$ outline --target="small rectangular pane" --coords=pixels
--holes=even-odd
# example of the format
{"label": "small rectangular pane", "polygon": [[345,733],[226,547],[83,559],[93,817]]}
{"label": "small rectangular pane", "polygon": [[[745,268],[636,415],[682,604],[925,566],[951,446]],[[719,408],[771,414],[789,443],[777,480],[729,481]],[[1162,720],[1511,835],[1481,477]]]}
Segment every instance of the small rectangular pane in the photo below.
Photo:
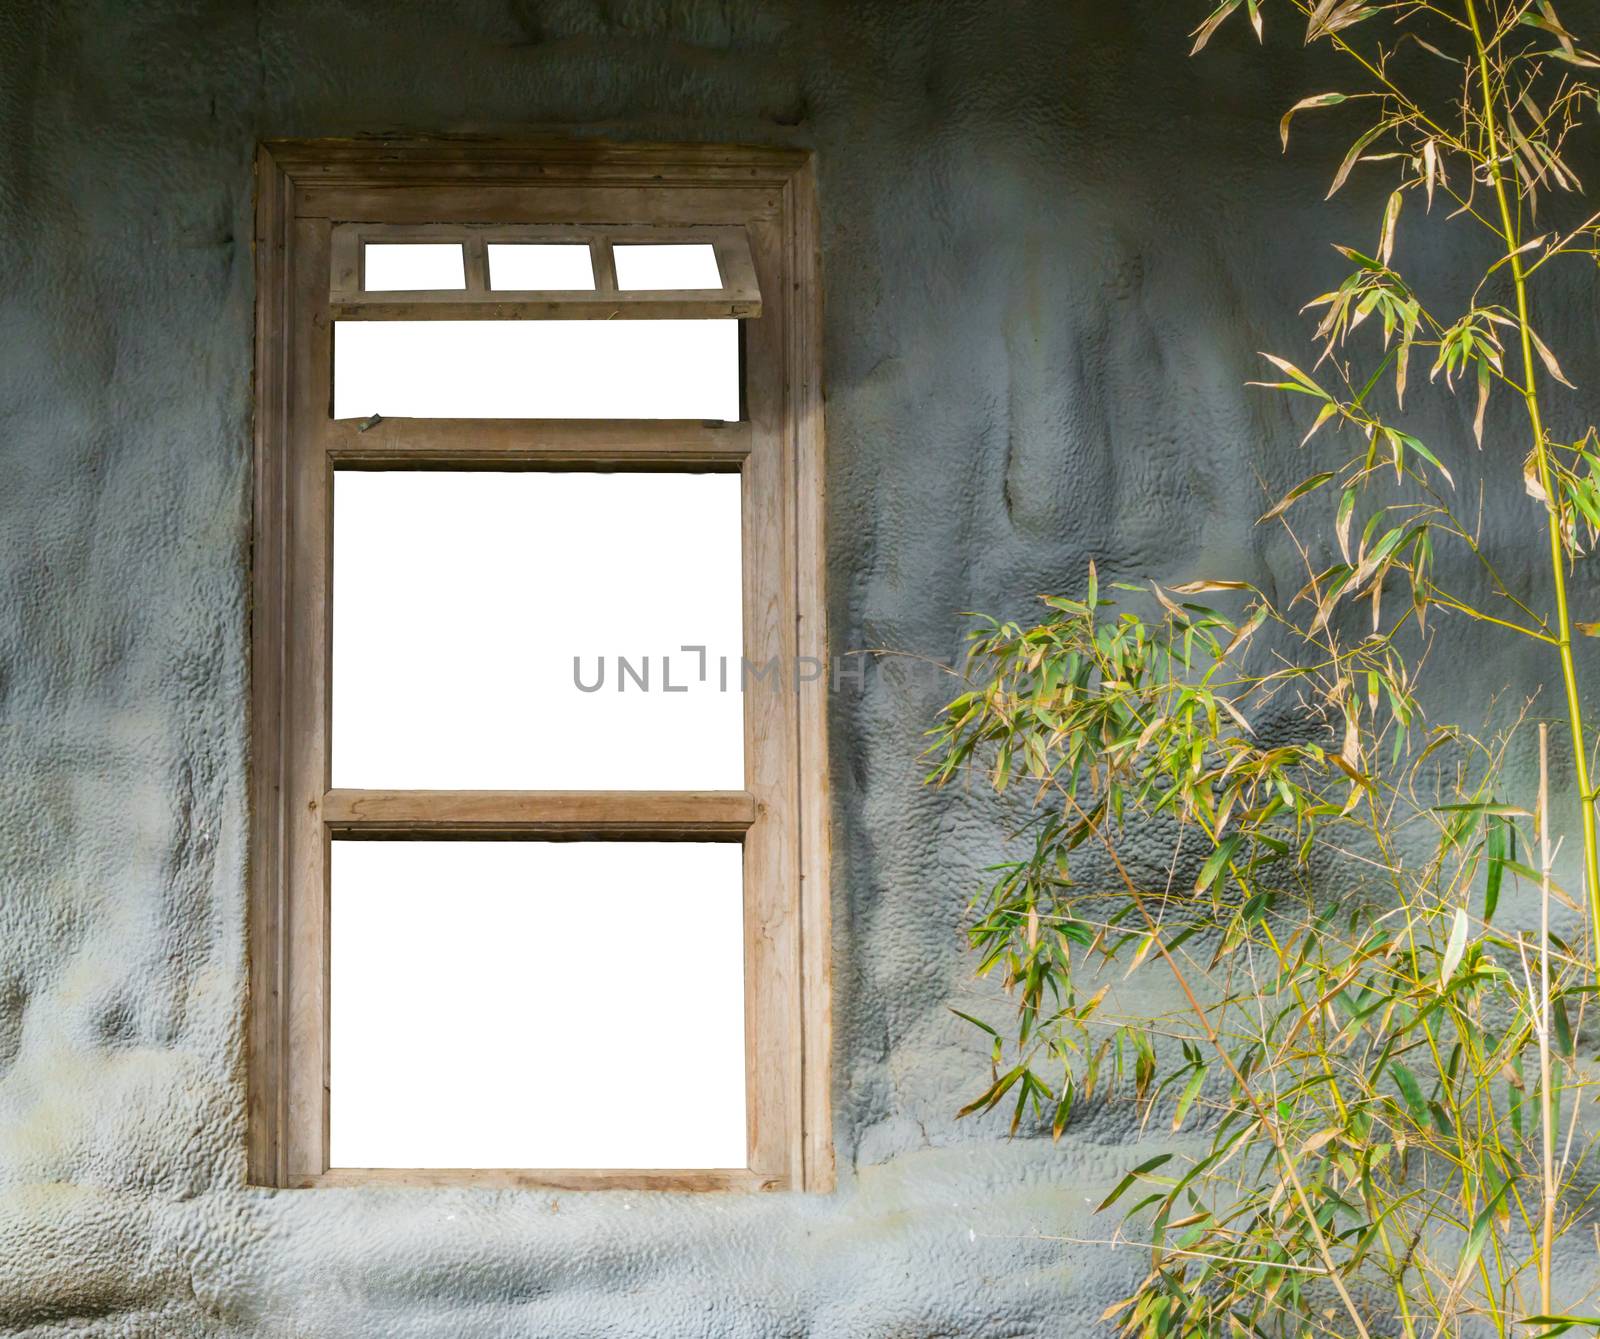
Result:
{"label": "small rectangular pane", "polygon": [[460,243],[369,243],[364,246],[364,287],[367,292],[465,290],[464,252]]}
{"label": "small rectangular pane", "polygon": [[[740,789],[744,786],[740,476],[732,474],[340,471],[335,474],[332,677],[332,768],[335,787],[388,789]],[[783,691],[771,684],[751,678],[752,691]]]}
{"label": "small rectangular pane", "polygon": [[588,244],[549,243],[487,243],[490,288],[497,291],[592,291],[595,287],[591,252]]}
{"label": "small rectangular pane", "polygon": [[497,1168],[722,1168],[747,1166],[741,846],[732,843],[336,841],[331,848],[330,1161],[334,1167]]}
{"label": "small rectangular pane", "polygon": [[335,323],[334,417],[540,418],[676,418],[735,421],[741,417],[738,324],[735,319],[643,320],[597,320],[341,321]]}
{"label": "small rectangular pane", "polygon": [[713,247],[709,242],[682,244],[618,244],[612,248],[619,290],[676,290],[721,289],[722,282]]}

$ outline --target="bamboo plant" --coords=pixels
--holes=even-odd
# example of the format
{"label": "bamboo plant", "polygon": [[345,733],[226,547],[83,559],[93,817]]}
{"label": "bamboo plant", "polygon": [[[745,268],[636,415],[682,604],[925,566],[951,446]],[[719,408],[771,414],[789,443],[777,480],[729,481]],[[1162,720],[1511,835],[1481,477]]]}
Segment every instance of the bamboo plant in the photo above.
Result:
{"label": "bamboo plant", "polygon": [[[933,784],[977,773],[1021,808],[1019,850],[976,901],[970,936],[979,975],[999,978],[1013,1003],[1002,1021],[961,1012],[990,1039],[992,1074],[964,1114],[1006,1109],[1013,1129],[1043,1121],[1060,1138],[1078,1104],[1131,1097],[1160,1149],[1131,1169],[1099,1206],[1117,1221],[1095,1240],[1142,1243],[1149,1272],[1104,1320],[1139,1336],[1507,1336],[1600,1330],[1581,1281],[1595,1269],[1592,1073],[1582,1043],[1600,943],[1600,858],[1591,734],[1574,638],[1600,631],[1575,617],[1570,586],[1600,534],[1600,432],[1554,432],[1550,388],[1570,384],[1538,321],[1545,284],[1570,284],[1600,257],[1600,214],[1588,213],[1568,143],[1596,108],[1599,61],[1545,0],[1222,0],[1193,35],[1196,53],[1226,24],[1291,20],[1343,62],[1349,83],[1303,97],[1282,116],[1284,148],[1299,115],[1364,116],[1328,192],[1386,180],[1372,242],[1338,247],[1349,273],[1334,290],[1313,297],[1315,359],[1268,356],[1270,386],[1305,408],[1301,446],[1315,468],[1260,518],[1288,535],[1301,578],[1287,603],[1225,573],[1165,587],[1088,578],[1078,596],[1049,598],[1035,626],[984,620],[972,638],[967,687],[932,732]],[[1538,682],[1512,683],[1485,725],[1435,719],[1427,710],[1427,652],[1442,620],[1470,620],[1488,665],[1499,637],[1532,644],[1548,668]],[[1461,309],[1445,309],[1402,270],[1408,221],[1432,213],[1464,258],[1488,250],[1481,278]],[[1473,509],[1512,449],[1544,566],[1529,578],[1525,530],[1489,539]],[[1460,440],[1426,440],[1410,419],[1423,396],[1460,398]],[[1537,737],[1538,783],[1506,763]],[[1549,777],[1553,732],[1570,777]]]}

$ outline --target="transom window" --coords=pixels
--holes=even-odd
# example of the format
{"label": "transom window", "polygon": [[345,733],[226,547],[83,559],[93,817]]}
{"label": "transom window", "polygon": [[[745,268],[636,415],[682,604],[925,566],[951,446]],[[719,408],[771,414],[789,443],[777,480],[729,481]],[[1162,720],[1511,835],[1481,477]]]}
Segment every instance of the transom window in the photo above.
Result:
{"label": "transom window", "polygon": [[833,1176],[828,1109],[825,715],[822,624],[815,219],[806,160],[780,151],[625,148],[590,144],[363,146],[290,143],[263,150],[259,180],[250,1163],[254,1181],[293,1188],[368,1183],[723,1189],[825,1188]]}

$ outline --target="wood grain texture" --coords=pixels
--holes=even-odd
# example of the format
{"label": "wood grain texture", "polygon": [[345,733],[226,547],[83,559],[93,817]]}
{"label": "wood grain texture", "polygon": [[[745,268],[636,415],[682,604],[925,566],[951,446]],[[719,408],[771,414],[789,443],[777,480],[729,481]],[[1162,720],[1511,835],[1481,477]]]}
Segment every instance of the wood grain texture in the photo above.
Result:
{"label": "wood grain texture", "polygon": [[684,1192],[766,1191],[784,1188],[779,1180],[759,1175],[746,1168],[678,1170],[666,1169],[440,1169],[332,1168],[318,1175],[303,1177],[291,1183],[293,1188],[355,1188],[430,1189],[461,1187],[489,1190],[540,1190],[569,1192],[597,1190]]}
{"label": "wood grain texture", "polygon": [[796,624],[797,656],[824,667],[825,680],[798,694],[796,771],[798,798],[803,1026],[802,1078],[804,1187],[822,1193],[835,1187],[832,1129],[831,940],[831,800],[829,780],[828,709],[833,686],[826,604],[825,449],[822,362],[822,300],[819,221],[813,164],[808,162],[791,176],[785,188],[787,267],[791,280],[787,388],[795,465]]}
{"label": "wood grain texture", "polygon": [[322,798],[322,819],[335,835],[406,833],[431,836],[439,833],[580,834],[602,839],[614,835],[657,835],[689,839],[741,835],[758,817],[756,799],[746,792],[571,791],[385,791],[333,789]]}
{"label": "wood grain texture", "polygon": [[447,136],[386,139],[273,139],[264,146],[285,173],[301,185],[373,186],[378,185],[439,186],[506,181],[551,187],[580,182],[627,183],[654,189],[684,181],[700,186],[761,186],[778,191],[810,160],[807,151],[777,146],[729,146],[696,142],[646,143],[546,135],[509,140],[489,137]]}
{"label": "wood grain texture", "polygon": [[718,469],[737,470],[750,452],[749,424],[674,420],[468,420],[381,418],[376,422],[355,419],[333,420],[322,437],[335,466],[385,468],[428,465],[450,469],[478,467]]}
{"label": "wood grain texture", "polygon": [[324,1169],[327,1138],[329,916],[327,832],[318,812],[321,797],[328,787],[331,611],[331,475],[320,438],[331,402],[331,328],[326,316],[327,228],[301,218],[293,229],[290,378],[285,588],[282,790],[285,816],[283,853],[286,882],[286,1104],[280,1157],[290,1177]]}
{"label": "wood grain texture", "polygon": [[286,533],[284,522],[286,457],[281,445],[288,432],[289,232],[294,216],[292,183],[269,154],[262,152],[256,161],[256,323],[257,393],[255,413],[251,636],[251,740],[250,891],[247,923],[250,989],[247,1023],[247,1174],[254,1184],[281,1184],[286,1170],[279,1161],[287,1086],[284,1070],[286,882],[283,869],[284,825],[282,771]]}

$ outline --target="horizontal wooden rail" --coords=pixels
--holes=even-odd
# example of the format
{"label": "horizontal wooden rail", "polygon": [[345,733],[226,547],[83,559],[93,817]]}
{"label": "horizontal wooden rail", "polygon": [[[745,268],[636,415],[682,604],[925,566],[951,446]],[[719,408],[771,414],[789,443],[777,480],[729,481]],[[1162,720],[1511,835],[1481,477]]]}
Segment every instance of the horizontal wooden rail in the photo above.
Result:
{"label": "horizontal wooden rail", "polygon": [[747,422],[724,423],[689,420],[470,420],[379,417],[375,420],[333,420],[320,435],[334,464],[346,468],[410,466],[454,468],[495,466],[688,469],[693,468],[737,470],[751,451],[751,429]]}
{"label": "horizontal wooden rail", "polygon": [[337,835],[527,835],[658,836],[683,839],[736,837],[753,825],[759,810],[753,797],[744,791],[466,791],[333,789],[322,800],[322,820]]}
{"label": "horizontal wooden rail", "polygon": [[753,318],[760,315],[760,302],[736,301],[717,295],[705,296],[691,290],[650,293],[646,301],[629,294],[602,294],[586,293],[558,299],[549,297],[515,298],[509,295],[502,301],[471,300],[432,293],[400,294],[332,301],[329,315],[336,320],[422,321],[504,320],[719,319]]}
{"label": "horizontal wooden rail", "polygon": [[648,1191],[765,1191],[785,1188],[782,1176],[760,1174],[748,1168],[718,1169],[440,1169],[332,1168],[318,1175],[304,1174],[290,1178],[293,1188],[340,1188],[373,1187],[405,1188],[464,1187],[468,1188],[578,1191],[608,1189]]}

